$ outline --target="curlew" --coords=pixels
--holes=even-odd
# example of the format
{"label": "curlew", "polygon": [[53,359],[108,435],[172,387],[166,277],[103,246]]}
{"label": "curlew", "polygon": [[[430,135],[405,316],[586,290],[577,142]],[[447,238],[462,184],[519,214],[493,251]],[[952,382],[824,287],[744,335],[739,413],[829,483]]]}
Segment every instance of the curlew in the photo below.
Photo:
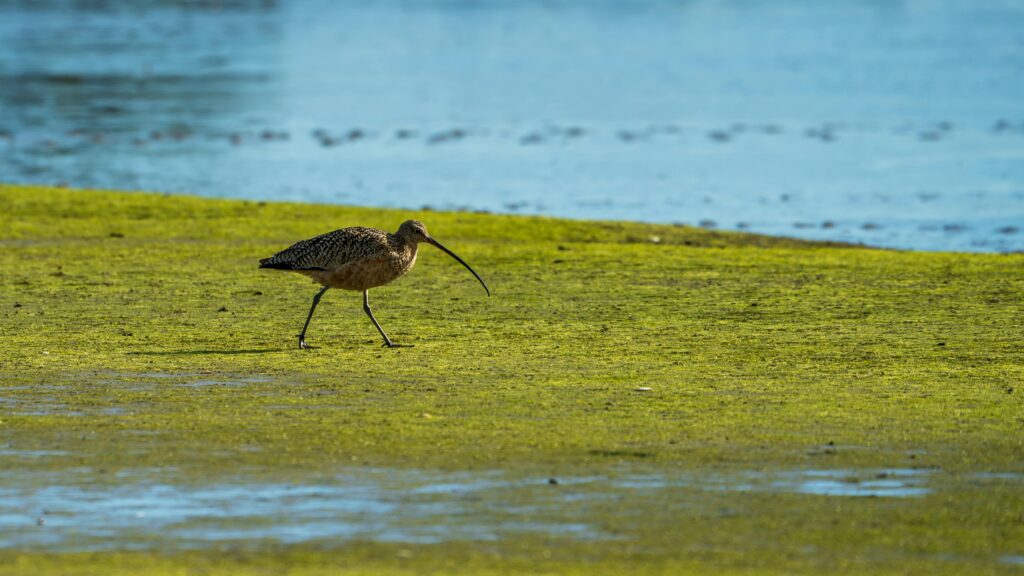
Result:
{"label": "curlew", "polygon": [[306,349],[305,335],[314,312],[323,294],[330,288],[359,291],[363,292],[363,308],[384,340],[384,346],[391,348],[399,346],[389,338],[372,313],[368,298],[368,290],[388,283],[402,276],[412,268],[416,261],[418,244],[424,242],[431,244],[449,255],[469,270],[483,286],[489,297],[489,289],[481,278],[465,261],[431,237],[422,223],[414,219],[403,222],[395,235],[374,228],[352,227],[341,229],[299,242],[269,258],[260,260],[260,268],[294,271],[308,276],[324,287],[314,296],[310,310],[299,337],[299,348]]}

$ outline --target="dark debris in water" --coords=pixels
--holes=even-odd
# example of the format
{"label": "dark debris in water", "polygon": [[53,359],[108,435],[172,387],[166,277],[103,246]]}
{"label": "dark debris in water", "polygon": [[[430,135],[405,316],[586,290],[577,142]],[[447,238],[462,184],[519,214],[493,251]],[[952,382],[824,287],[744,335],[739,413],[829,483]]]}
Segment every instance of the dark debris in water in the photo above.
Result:
{"label": "dark debris in water", "polygon": [[427,144],[434,145],[452,142],[464,139],[468,134],[463,130],[458,128],[454,128],[448,130],[436,133],[430,136],[427,140]]}

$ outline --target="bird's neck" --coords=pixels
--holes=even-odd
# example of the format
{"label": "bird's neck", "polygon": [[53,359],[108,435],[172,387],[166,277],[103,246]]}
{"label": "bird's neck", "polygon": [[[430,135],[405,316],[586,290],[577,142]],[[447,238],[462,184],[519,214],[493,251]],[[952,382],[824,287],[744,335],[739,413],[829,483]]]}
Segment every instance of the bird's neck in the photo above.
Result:
{"label": "bird's neck", "polygon": [[416,257],[418,248],[418,243],[407,239],[394,233],[390,238],[393,249],[410,261],[414,261]]}

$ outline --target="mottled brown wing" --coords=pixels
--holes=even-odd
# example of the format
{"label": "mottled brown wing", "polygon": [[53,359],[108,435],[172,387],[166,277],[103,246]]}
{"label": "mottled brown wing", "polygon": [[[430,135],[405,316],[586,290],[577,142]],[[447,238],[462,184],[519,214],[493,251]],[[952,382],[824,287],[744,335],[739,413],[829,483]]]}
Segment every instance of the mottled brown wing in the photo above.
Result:
{"label": "mottled brown wing", "polygon": [[379,230],[361,227],[351,227],[341,229],[305,240],[300,241],[269,258],[260,260],[260,267],[289,270],[334,270],[348,263],[368,257],[383,256],[389,249],[387,234]]}

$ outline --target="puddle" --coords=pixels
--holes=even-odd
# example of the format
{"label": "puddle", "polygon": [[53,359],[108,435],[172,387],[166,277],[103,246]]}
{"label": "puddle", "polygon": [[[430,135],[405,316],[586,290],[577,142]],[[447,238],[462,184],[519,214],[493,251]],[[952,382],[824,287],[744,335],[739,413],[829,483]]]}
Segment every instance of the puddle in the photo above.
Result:
{"label": "puddle", "polygon": [[1005,555],[1000,557],[1000,562],[1004,564],[1022,566],[1024,566],[1024,554],[1013,554],[1009,555]]}
{"label": "puddle", "polygon": [[[0,547],[64,550],[138,549],[157,547],[195,548],[218,544],[273,540],[285,543],[317,541],[338,542],[357,539],[387,542],[434,543],[445,541],[494,541],[511,534],[529,533],[577,539],[616,539],[622,536],[607,533],[589,523],[585,503],[597,504],[627,497],[657,497],[661,491],[672,489],[671,505],[686,505],[705,491],[774,492],[829,497],[917,498],[932,492],[927,483],[933,471],[904,469],[850,470],[801,470],[650,474],[625,473],[606,476],[557,477],[512,477],[501,471],[467,472],[438,472],[380,469],[354,469],[338,475],[316,478],[300,483],[264,483],[245,481],[192,485],[150,480],[168,477],[172,470],[119,472],[113,485],[88,471],[71,474],[0,472]],[[7,449],[6,454],[21,457],[31,453]]]}
{"label": "puddle", "polygon": [[[104,372],[105,377],[97,381],[98,388],[130,392],[149,392],[161,386],[175,386],[198,389],[241,387],[274,382],[272,378],[260,375],[238,376],[229,374],[212,377],[208,374],[198,373],[128,373]],[[144,411],[148,406],[136,404],[113,405],[104,407],[88,406],[74,406],[54,396],[25,394],[24,396],[0,396],[0,407],[11,415],[24,416],[82,416],[86,415],[129,416]],[[37,392],[41,390],[63,390],[67,387],[54,385],[42,385],[38,386],[11,386],[0,389],[16,393],[26,391]]]}
{"label": "puddle", "polygon": [[905,469],[890,469],[871,472],[844,470],[813,470],[787,474],[771,483],[773,489],[784,492],[830,496],[867,497],[917,497],[926,495],[932,491],[925,486],[930,470]]}
{"label": "puddle", "polygon": [[203,379],[184,382],[178,385],[185,387],[194,388],[213,387],[238,386],[245,386],[250,384],[265,383],[273,382],[271,378],[265,377],[254,376],[252,377],[243,377],[231,379]]}
{"label": "puddle", "polygon": [[269,383],[273,381],[270,377],[255,375],[251,376],[219,375],[214,376],[209,373],[187,372],[150,372],[128,373],[105,372],[106,378],[98,381],[103,385],[128,391],[151,391],[158,387],[170,385],[192,388],[221,387],[240,387],[255,384]]}
{"label": "puddle", "polygon": [[72,409],[66,404],[46,403],[19,402],[14,405],[18,407],[10,413],[16,416],[71,416],[76,417],[83,416],[86,414],[79,410]]}
{"label": "puddle", "polygon": [[774,492],[839,497],[861,497],[904,498],[925,496],[932,491],[926,484],[932,470],[912,469],[892,469],[862,470],[838,469],[834,470],[800,470],[769,472],[753,471],[730,474],[711,473],[697,477],[689,476],[673,479],[660,476],[635,476],[617,480],[613,483],[620,488],[637,489],[654,489],[675,486],[697,486],[707,490],[747,492]]}
{"label": "puddle", "polygon": [[[207,394],[201,390],[259,385],[274,382],[272,378],[262,375],[220,374],[213,376],[209,373],[187,372],[138,372],[122,373],[107,371],[99,373],[102,377],[96,381],[95,391],[97,399],[107,392],[112,394],[99,402],[88,402],[73,396],[52,396],[48,390],[66,390],[67,386],[54,384],[20,385],[0,387],[0,394],[9,393],[0,397],[0,412],[13,416],[104,416],[115,417],[134,416],[147,412],[153,406],[124,399],[113,393],[149,393],[162,386],[175,386],[197,389],[196,395]],[[294,409],[298,406],[288,406],[280,408]],[[68,375],[72,379],[78,376]]]}
{"label": "puddle", "polygon": [[31,459],[55,457],[64,456],[68,455],[69,452],[57,450],[18,450],[10,448],[0,448],[0,458],[8,457],[13,458]]}
{"label": "puddle", "polygon": [[257,375],[246,376],[240,375],[213,375],[209,372],[129,372],[125,373],[109,371],[101,373],[109,378],[102,383],[112,386],[124,385],[126,379],[133,380],[132,384],[136,384],[135,380],[151,380],[159,384],[181,382],[181,385],[198,387],[207,386],[228,385],[232,386],[259,383],[273,382],[269,377]]}
{"label": "puddle", "polygon": [[469,474],[443,474],[387,470],[364,470],[309,484],[267,483],[216,484],[203,486],[131,483],[131,475],[120,475],[127,483],[112,486],[32,485],[0,488],[0,547],[74,550],[133,549],[153,547],[155,541],[187,549],[219,543],[270,539],[285,543],[360,539],[387,542],[433,543],[451,540],[493,541],[505,534],[525,532],[585,538],[600,538],[600,534],[583,522],[544,520],[508,511],[500,502],[490,504],[488,494],[497,490],[543,484],[539,482],[515,483],[487,473],[484,480]]}
{"label": "puddle", "polygon": [[114,416],[128,414],[128,410],[122,407],[113,407],[99,408],[89,411],[60,402],[55,399],[46,397],[35,397],[27,396],[23,398],[0,398],[0,404],[7,414],[14,416],[59,416],[80,417],[90,413]]}
{"label": "puddle", "polygon": [[175,372],[150,372],[128,373],[108,372],[109,375],[133,378],[152,379],[170,379],[193,378],[204,375],[200,373],[195,373],[183,372],[179,373]]}
{"label": "puddle", "polygon": [[970,475],[974,478],[980,480],[991,480],[1014,481],[1020,482],[1024,481],[1024,473],[1010,472],[981,472]]}

